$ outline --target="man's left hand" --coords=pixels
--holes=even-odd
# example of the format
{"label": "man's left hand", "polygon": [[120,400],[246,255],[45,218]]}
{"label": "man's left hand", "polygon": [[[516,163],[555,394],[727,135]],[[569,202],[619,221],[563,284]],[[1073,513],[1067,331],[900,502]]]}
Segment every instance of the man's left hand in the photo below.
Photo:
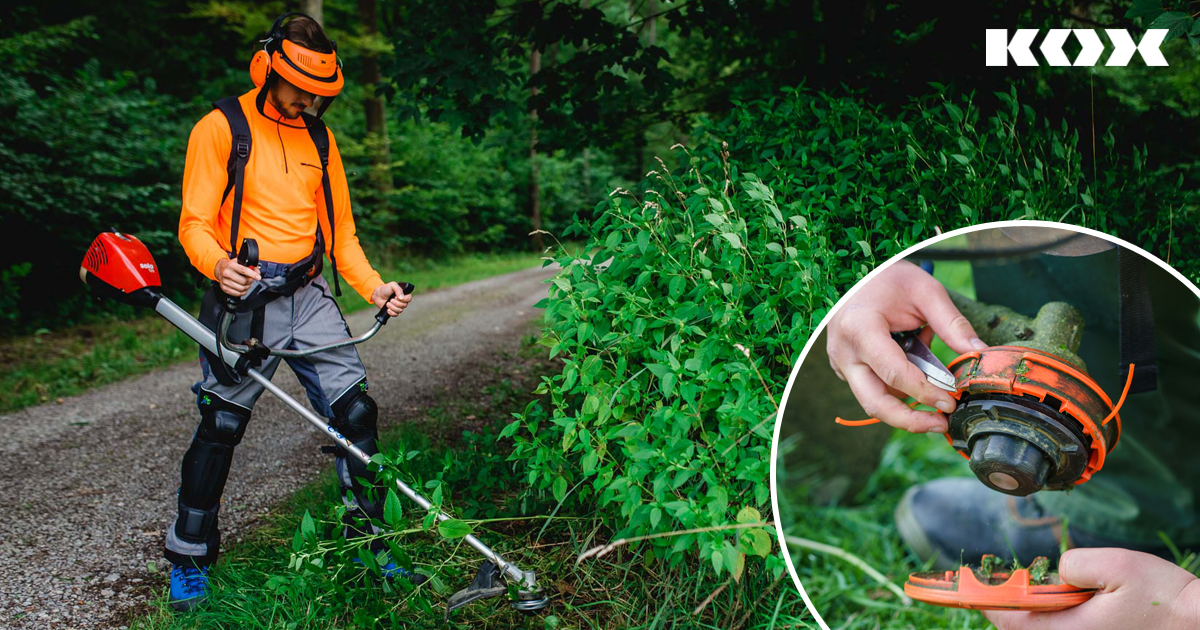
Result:
{"label": "man's left hand", "polygon": [[377,307],[382,308],[386,305],[389,316],[394,317],[402,313],[412,299],[412,295],[405,295],[397,282],[387,282],[377,287],[372,293],[371,300]]}
{"label": "man's left hand", "polygon": [[1131,628],[1142,628],[1148,630],[1182,630],[1196,628],[1200,618],[1200,579],[1170,562],[1149,554],[1117,548],[1071,549],[1061,557],[1059,572],[1063,581],[1078,587],[1100,589],[1091,599],[1081,605],[1055,612],[984,611],[984,615],[1000,630],[1123,630]]}

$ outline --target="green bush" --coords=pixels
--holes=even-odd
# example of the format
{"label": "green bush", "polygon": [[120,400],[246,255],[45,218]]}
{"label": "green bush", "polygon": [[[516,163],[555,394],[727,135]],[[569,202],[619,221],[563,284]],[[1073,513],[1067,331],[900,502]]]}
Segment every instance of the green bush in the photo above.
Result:
{"label": "green bush", "polygon": [[1142,150],[1121,151],[1113,133],[1104,134],[1103,176],[1097,185],[1079,158],[1077,133],[1044,121],[1010,95],[1002,96],[1008,107],[985,119],[968,98],[928,97],[892,115],[856,99],[796,89],[773,98],[744,103],[726,120],[701,125],[699,154],[677,153],[683,173],[653,172],[642,200],[620,191],[596,209],[596,222],[576,228],[588,241],[587,256],[562,256],[545,305],[548,328],[543,341],[563,363],[562,371],[542,382],[549,408],[531,404],[503,433],[514,437],[513,459],[524,463],[531,486],[579,508],[596,508],[619,537],[646,536],[699,528],[714,529],[649,539],[648,552],[672,565],[694,552],[719,575],[742,568],[745,554],[766,554],[769,530],[728,528],[770,515],[768,481],[770,430],[790,369],[814,329],[842,293],[879,263],[935,233],[985,221],[1018,218],[1064,220],[1111,232],[1125,232],[1153,252],[1173,245],[1178,267],[1195,277],[1197,244],[1193,233],[1167,227],[1194,216],[1194,196],[1173,186],[1177,175],[1150,167]]}
{"label": "green bush", "polygon": [[[1200,235],[1195,231],[1200,195],[1195,193],[1200,163],[1155,165],[1145,149],[1121,143],[1119,129],[1096,130],[1096,158],[1086,161],[1083,143],[1090,143],[1091,129],[1079,131],[1039,116],[1013,92],[995,94],[1001,105],[995,112],[983,113],[972,96],[950,96],[946,87],[934,84],[939,94],[917,98],[894,114],[860,99],[801,89],[784,89],[777,97],[740,103],[726,120],[702,123],[699,135],[712,147],[715,140],[728,141],[733,170],[755,172],[783,197],[827,219],[848,247],[862,240],[871,248],[883,248],[881,261],[902,249],[899,245],[933,237],[935,225],[943,230],[990,221],[1026,219],[1068,222],[1117,235],[1162,257],[1191,279],[1200,281]],[[713,174],[720,167],[711,150],[703,172]]]}
{"label": "green bush", "polygon": [[17,241],[0,251],[0,269],[14,269],[22,263],[32,264],[23,277],[9,273],[7,282],[19,285],[18,321],[27,329],[54,324],[58,318],[73,319],[88,308],[75,274],[84,251],[98,232],[114,228],[136,234],[145,242],[158,261],[165,280],[184,277],[187,263],[174,238],[180,204],[178,185],[188,136],[181,104],[156,93],[153,82],[141,82],[128,73],[105,79],[94,60],[69,77],[43,77],[44,86],[17,75],[0,76],[0,158],[6,165],[0,172],[0,213],[6,229]]}

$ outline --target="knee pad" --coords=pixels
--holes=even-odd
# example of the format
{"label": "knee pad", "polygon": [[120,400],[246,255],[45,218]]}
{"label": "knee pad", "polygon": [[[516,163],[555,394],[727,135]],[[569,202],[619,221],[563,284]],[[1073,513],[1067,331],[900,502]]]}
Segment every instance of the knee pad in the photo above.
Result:
{"label": "knee pad", "polygon": [[[378,410],[376,402],[365,392],[365,382],[350,390],[331,405],[334,415],[334,427],[353,444],[370,456],[378,453],[377,438],[377,424]],[[345,498],[351,513],[361,510],[373,518],[382,518],[382,503],[369,489],[361,487],[357,480],[361,478],[371,483],[375,482],[375,473],[364,463],[344,452],[339,452],[335,465],[341,485],[351,496]]]}
{"label": "knee pad", "polygon": [[374,440],[376,435],[378,408],[374,399],[367,394],[364,382],[362,387],[356,386],[340,397],[331,406],[334,416],[335,428],[345,436],[357,445],[363,440],[367,439]]}
{"label": "knee pad", "polygon": [[240,443],[251,415],[249,410],[239,406],[224,401],[210,394],[205,394],[199,404],[202,419],[196,437],[206,441],[224,446],[233,447]]}

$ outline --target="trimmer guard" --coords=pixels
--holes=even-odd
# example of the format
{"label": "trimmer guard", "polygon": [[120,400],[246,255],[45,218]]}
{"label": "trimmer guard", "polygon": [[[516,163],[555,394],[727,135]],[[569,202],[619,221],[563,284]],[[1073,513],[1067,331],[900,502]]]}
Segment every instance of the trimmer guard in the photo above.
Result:
{"label": "trimmer guard", "polygon": [[1058,611],[1084,603],[1095,594],[1096,589],[1086,589],[1063,583],[1056,573],[1051,573],[1046,585],[1030,584],[1029,569],[1021,569],[1011,572],[993,572],[984,584],[971,567],[963,565],[956,571],[912,573],[905,584],[904,593],[915,600],[938,606],[982,610]]}

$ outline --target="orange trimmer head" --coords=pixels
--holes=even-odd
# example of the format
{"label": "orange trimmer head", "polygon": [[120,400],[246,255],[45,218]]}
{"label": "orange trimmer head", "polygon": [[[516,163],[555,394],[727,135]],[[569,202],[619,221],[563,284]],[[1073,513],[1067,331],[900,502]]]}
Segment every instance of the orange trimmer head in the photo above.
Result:
{"label": "orange trimmer head", "polygon": [[1055,355],[1029,348],[1009,346],[997,346],[959,356],[948,366],[955,376],[959,406],[950,416],[946,440],[969,461],[972,470],[982,482],[998,491],[1024,497],[1042,489],[1063,490],[1086,482],[1103,467],[1104,461],[1119,439],[1121,424],[1117,406],[1089,376]]}
{"label": "orange trimmer head", "polygon": [[[904,588],[905,593],[915,600],[938,606],[983,610],[1058,611],[1084,603],[1095,594],[1096,589],[1079,588],[1062,582],[1057,573],[1045,572],[1042,579],[1031,579],[1031,568],[984,573],[963,564],[957,571],[940,571],[920,572],[911,574]],[[1030,566],[1035,567],[1040,563],[1048,564],[1045,558],[1039,558]]]}

